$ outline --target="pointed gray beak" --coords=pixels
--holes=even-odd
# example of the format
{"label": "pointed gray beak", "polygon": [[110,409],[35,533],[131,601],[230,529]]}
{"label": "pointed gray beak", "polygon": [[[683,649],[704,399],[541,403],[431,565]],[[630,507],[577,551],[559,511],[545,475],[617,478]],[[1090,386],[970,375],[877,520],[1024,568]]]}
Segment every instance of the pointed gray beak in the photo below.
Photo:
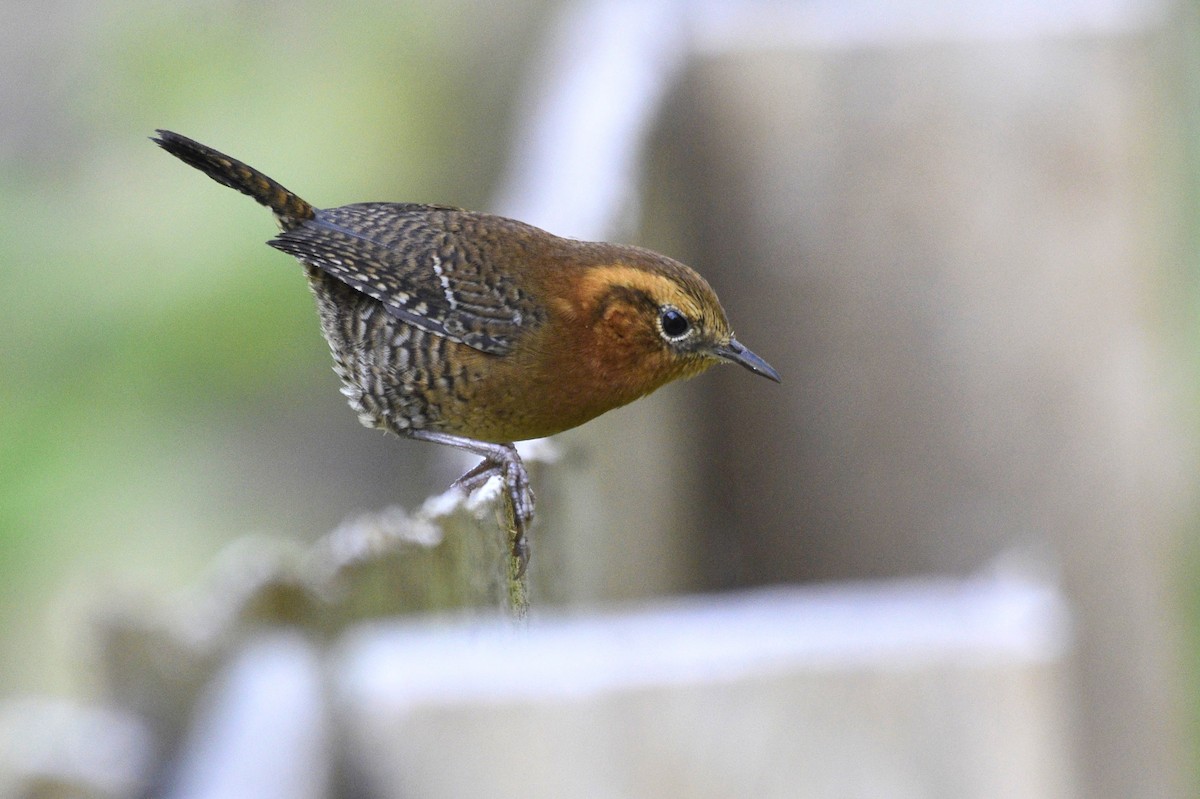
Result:
{"label": "pointed gray beak", "polygon": [[759,375],[766,377],[778,383],[782,380],[777,371],[761,358],[748,349],[735,339],[731,338],[728,344],[724,346],[718,345],[711,350],[712,354],[718,357],[740,365]]}

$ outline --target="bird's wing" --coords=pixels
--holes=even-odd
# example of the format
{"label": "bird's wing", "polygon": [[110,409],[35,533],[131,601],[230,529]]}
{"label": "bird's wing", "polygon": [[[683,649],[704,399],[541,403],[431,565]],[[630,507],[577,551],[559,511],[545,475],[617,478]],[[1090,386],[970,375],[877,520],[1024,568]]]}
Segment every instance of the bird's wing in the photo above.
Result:
{"label": "bird's wing", "polygon": [[315,217],[267,242],[381,302],[389,312],[406,323],[488,353],[502,355],[510,352],[523,328],[536,321],[531,299],[512,284],[488,226],[510,221],[443,207],[388,203],[367,203],[317,211]]}

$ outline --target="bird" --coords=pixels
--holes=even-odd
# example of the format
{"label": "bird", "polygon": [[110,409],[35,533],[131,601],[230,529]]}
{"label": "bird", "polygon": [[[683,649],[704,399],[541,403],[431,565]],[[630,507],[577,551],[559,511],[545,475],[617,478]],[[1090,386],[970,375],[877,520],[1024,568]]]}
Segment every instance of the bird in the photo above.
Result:
{"label": "bird", "polygon": [[173,156],[272,210],[281,232],[266,243],[302,263],[344,395],[362,424],[411,439],[451,446],[482,457],[482,461],[452,484],[468,494],[495,477],[501,477],[513,515],[512,552],[522,575],[530,558],[526,534],[534,518],[534,493],[514,442],[554,435],[645,396],[672,381],[693,377],[720,363],[734,363],[778,383],[780,373],[736,339],[715,291],[695,270],[673,259],[641,247],[560,237],[518,220],[442,205],[374,201],[319,209],[255,168],[181,134],[161,129],[150,139]]}

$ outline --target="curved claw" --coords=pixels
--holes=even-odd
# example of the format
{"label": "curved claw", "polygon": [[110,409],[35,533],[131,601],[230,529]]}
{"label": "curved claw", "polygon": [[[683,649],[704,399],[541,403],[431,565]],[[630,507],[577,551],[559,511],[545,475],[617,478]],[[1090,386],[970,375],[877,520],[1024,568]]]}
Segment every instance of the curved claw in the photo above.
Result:
{"label": "curved claw", "polygon": [[452,487],[457,488],[468,494],[481,487],[494,476],[501,476],[501,470],[494,461],[485,459],[458,478],[452,483]]}

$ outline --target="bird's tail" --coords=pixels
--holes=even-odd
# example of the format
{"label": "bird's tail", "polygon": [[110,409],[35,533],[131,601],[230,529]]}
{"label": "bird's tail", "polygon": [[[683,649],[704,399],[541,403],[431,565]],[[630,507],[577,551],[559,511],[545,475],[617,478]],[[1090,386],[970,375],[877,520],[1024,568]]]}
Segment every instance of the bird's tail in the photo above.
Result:
{"label": "bird's tail", "polygon": [[246,194],[275,213],[284,229],[294,228],[302,221],[314,217],[314,208],[304,200],[261,172],[212,148],[176,133],[161,129],[156,131],[159,137],[151,139],[168,152],[205,173],[217,182]]}

